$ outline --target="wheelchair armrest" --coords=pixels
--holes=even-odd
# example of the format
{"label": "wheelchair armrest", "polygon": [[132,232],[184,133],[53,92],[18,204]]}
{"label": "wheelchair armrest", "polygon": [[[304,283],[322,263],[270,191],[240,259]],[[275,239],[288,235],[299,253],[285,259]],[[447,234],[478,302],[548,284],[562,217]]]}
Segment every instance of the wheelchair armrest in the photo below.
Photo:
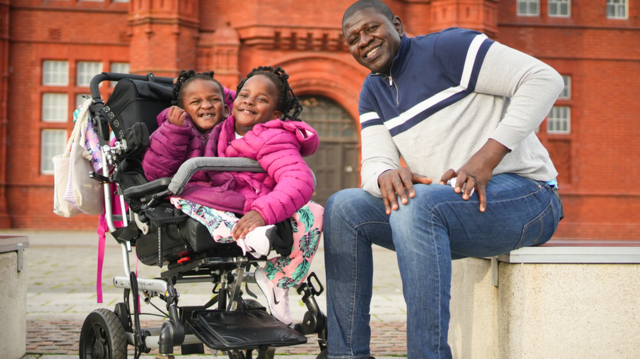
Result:
{"label": "wheelchair armrest", "polygon": [[205,170],[229,172],[266,172],[257,161],[246,158],[229,158],[207,157],[196,157],[188,160],[183,163],[171,181],[168,187],[169,191],[175,195],[179,195],[182,191],[194,173],[198,171]]}
{"label": "wheelchair armrest", "polygon": [[124,196],[131,198],[140,198],[145,196],[149,194],[154,194],[163,191],[167,189],[171,182],[172,178],[168,177],[165,177],[140,185],[130,187],[124,190]]}

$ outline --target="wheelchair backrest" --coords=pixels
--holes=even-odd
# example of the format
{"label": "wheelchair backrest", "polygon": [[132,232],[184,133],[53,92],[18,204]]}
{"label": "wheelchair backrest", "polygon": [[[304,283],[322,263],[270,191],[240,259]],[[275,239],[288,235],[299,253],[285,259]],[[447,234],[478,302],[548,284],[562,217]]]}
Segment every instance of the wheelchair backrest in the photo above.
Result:
{"label": "wheelchair backrest", "polygon": [[164,109],[171,106],[172,96],[172,86],[160,83],[141,80],[127,79],[123,79],[118,82],[112,94],[102,110],[103,114],[110,123],[118,141],[126,137],[126,131],[134,127],[135,123],[145,123],[149,134],[159,128],[155,117]]}

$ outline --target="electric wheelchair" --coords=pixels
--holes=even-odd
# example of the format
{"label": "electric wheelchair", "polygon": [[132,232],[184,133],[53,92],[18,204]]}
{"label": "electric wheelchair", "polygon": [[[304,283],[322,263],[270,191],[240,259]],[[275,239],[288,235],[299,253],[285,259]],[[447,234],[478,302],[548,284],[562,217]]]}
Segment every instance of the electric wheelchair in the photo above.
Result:
{"label": "electric wheelchair", "polygon": [[[326,357],[326,318],[314,298],[325,290],[314,273],[310,273],[306,281],[296,288],[307,308],[302,322],[290,327],[273,318],[259,302],[246,296],[252,294],[245,283],[255,282],[252,269],[260,260],[244,254],[235,243],[223,244],[214,242],[206,227],[172,207],[167,198],[172,195],[179,195],[193,173],[200,170],[263,172],[257,161],[241,158],[194,158],[185,162],[173,178],[164,178],[148,182],[143,173],[141,163],[151,133],[157,128],[156,115],[169,106],[172,98],[172,78],[112,73],[102,73],[93,78],[90,85],[91,93],[90,119],[100,139],[103,164],[102,173],[90,173],[91,177],[104,184],[105,216],[109,231],[121,246],[124,265],[123,275],[114,277],[114,286],[124,290],[123,300],[112,310],[102,309],[94,311],[85,319],[81,332],[79,349],[81,358],[101,359],[126,358],[128,345],[134,346],[136,357],[157,348],[162,358],[171,358],[175,347],[180,345],[182,355],[204,353],[204,346],[222,352],[234,359],[248,359],[256,352],[258,358],[272,358],[277,347],[306,343],[309,335],[318,335],[319,358]],[[180,306],[176,283],[210,283],[214,294],[211,300],[199,306]],[[148,302],[153,298],[166,302],[166,318],[161,327],[141,328],[139,296]],[[153,279],[138,279],[130,267],[129,254],[133,249],[142,264],[162,267],[160,277]],[[108,101],[104,104],[98,86],[104,81],[118,81]],[[116,141],[108,141],[112,130]],[[279,231],[286,230],[287,226],[278,226]],[[123,223],[117,229],[115,222]]]}

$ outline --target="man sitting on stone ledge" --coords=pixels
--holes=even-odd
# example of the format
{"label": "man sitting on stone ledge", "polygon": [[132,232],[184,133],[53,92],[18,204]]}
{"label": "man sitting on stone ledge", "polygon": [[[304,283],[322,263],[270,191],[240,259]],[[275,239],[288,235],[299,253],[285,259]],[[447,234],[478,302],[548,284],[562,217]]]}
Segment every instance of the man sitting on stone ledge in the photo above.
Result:
{"label": "man sitting on stone ledge", "polygon": [[[551,238],[562,216],[562,206],[557,192],[556,171],[547,152],[533,132],[548,114],[563,86],[563,81],[555,70],[534,58],[498,43],[475,31],[456,28],[411,38],[404,34],[402,20],[379,0],[361,0],[348,8],[343,17],[343,33],[353,58],[372,73],[364,80],[359,101],[362,147],[362,189],[341,190],[328,200],[325,213],[325,248],[328,301],[328,338],[329,358],[370,358],[370,330],[369,325],[373,270],[372,243],[396,251],[407,308],[407,345],[409,358],[452,358],[448,341],[451,259],[493,256],[524,246],[541,245]],[[409,168],[401,167],[401,156]]]}

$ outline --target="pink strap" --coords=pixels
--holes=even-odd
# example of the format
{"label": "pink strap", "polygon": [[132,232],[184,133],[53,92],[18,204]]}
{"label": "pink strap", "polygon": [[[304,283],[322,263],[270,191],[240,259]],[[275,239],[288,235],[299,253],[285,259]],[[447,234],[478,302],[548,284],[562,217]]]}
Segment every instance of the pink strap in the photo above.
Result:
{"label": "pink strap", "polygon": [[97,230],[99,241],[98,255],[97,262],[97,276],[96,285],[97,303],[103,303],[102,282],[102,274],[105,246],[106,238],[105,234],[108,229],[108,227],[104,213],[99,218],[99,224]]}

